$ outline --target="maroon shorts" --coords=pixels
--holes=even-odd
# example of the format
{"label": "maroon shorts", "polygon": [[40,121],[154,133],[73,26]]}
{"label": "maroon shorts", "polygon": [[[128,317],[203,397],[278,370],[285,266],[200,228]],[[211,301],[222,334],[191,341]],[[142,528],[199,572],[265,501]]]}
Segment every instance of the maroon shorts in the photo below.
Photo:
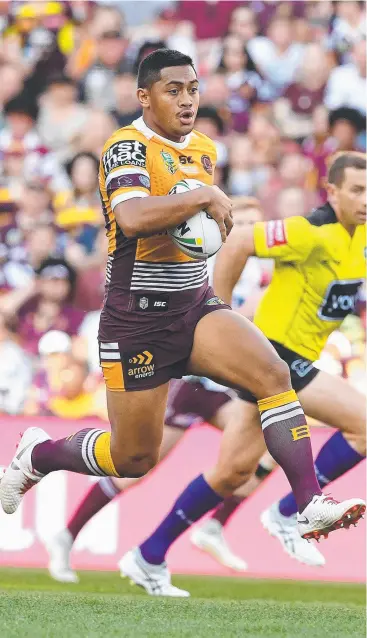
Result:
{"label": "maroon shorts", "polygon": [[225,308],[231,308],[215,295],[212,289],[208,288],[202,300],[187,312],[167,325],[162,324],[162,329],[159,328],[159,318],[156,314],[151,332],[147,331],[143,336],[126,336],[115,341],[107,342],[99,338],[99,346],[100,362],[107,388],[114,391],[136,391],[150,389],[160,386],[173,378],[180,378],[187,373],[187,363],[191,353],[195,329],[201,318],[214,311]]}
{"label": "maroon shorts", "polygon": [[165,417],[165,424],[174,427],[186,429],[197,422],[210,422],[213,417],[220,408],[232,399],[230,392],[224,391],[208,390],[202,382],[179,379],[170,382],[167,406]]}

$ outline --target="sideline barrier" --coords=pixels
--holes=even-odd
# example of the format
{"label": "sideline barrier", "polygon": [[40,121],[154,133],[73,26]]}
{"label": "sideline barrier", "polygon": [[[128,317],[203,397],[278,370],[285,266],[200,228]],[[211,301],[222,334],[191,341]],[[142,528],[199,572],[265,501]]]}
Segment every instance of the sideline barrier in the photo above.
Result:
{"label": "sideline barrier", "polygon": [[[74,547],[72,563],[76,569],[115,570],[117,561],[124,552],[144,539],[155,527],[171,506],[179,493],[190,480],[210,467],[216,458],[221,436],[209,426],[200,426],[192,429],[166,460],[142,483],[111,503],[92,520],[81,532]],[[319,548],[325,555],[328,564],[322,568],[313,568],[299,564],[283,552],[278,541],[272,538],[262,528],[259,517],[263,510],[287,491],[287,483],[282,472],[278,471],[242,506],[229,523],[226,534],[233,549],[247,561],[249,568],[247,575],[252,577],[361,582],[365,581],[366,549],[366,521],[361,521],[358,527],[333,533],[327,541],[320,542]],[[46,567],[47,555],[42,542],[62,528],[73,509],[92,482],[97,479],[64,472],[58,472],[47,477],[27,495],[16,514],[9,516],[0,511],[0,566]],[[80,423],[75,427],[73,422],[50,418],[28,419],[13,417],[1,419],[0,428],[0,466],[5,466],[13,454],[20,432],[31,425],[38,425],[45,428],[53,438],[61,438],[80,428]],[[168,565],[174,573],[229,575],[234,574],[191,546],[187,533],[175,543],[168,556]],[[341,499],[353,496],[365,497],[365,480],[366,466],[364,462],[333,484],[330,490],[335,498]],[[318,428],[311,431],[315,454],[332,431]],[[83,420],[83,427],[101,427],[101,422]]]}

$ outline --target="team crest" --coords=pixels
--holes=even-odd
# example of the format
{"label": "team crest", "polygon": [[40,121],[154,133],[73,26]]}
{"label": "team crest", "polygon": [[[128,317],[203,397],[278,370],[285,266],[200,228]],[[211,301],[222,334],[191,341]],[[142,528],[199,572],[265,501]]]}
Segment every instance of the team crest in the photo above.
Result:
{"label": "team crest", "polygon": [[149,301],[147,297],[141,297],[139,301],[139,307],[143,310],[144,310],[148,307],[149,303]]}
{"label": "team crest", "polygon": [[204,169],[208,174],[212,175],[213,171],[213,168],[211,160],[209,156],[207,155],[202,155],[201,158],[201,162]]}
{"label": "team crest", "polygon": [[173,158],[170,153],[163,150],[162,149],[161,154],[162,158],[167,169],[172,175],[177,171],[177,167]]}

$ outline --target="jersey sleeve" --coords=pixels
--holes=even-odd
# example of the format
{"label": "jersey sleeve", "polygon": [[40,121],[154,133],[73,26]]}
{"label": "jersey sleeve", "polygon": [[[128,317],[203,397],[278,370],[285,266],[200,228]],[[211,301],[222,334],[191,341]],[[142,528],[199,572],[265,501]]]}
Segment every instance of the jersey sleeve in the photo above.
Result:
{"label": "jersey sleeve", "polygon": [[121,135],[121,131],[115,134],[107,143],[102,153],[100,169],[100,183],[101,191],[104,190],[112,211],[120,203],[135,198],[145,197],[150,195],[150,176],[148,168],[147,147],[146,140],[138,135],[134,136],[134,132],[130,129]]}
{"label": "jersey sleeve", "polygon": [[271,258],[281,261],[287,262],[300,262],[305,261],[318,243],[318,239],[317,228],[309,223],[304,217],[291,217],[283,220],[274,220],[267,222],[257,222],[254,226],[254,234],[255,252],[258,257]]}

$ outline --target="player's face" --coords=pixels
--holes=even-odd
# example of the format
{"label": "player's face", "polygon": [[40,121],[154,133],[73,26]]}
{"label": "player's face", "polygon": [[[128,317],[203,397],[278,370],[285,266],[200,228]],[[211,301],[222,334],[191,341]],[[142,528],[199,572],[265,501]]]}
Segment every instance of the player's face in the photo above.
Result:
{"label": "player's face", "polygon": [[199,96],[198,81],[194,69],[190,66],[162,68],[161,79],[153,84],[150,89],[139,92],[140,101],[144,109],[144,118],[147,125],[164,137],[173,141],[179,141],[193,129],[199,104]]}
{"label": "player's face", "polygon": [[340,211],[340,214],[348,225],[359,225],[366,222],[366,171],[364,170],[348,167],[344,173],[344,179],[340,187],[335,187],[333,195],[337,204],[336,208]]}

